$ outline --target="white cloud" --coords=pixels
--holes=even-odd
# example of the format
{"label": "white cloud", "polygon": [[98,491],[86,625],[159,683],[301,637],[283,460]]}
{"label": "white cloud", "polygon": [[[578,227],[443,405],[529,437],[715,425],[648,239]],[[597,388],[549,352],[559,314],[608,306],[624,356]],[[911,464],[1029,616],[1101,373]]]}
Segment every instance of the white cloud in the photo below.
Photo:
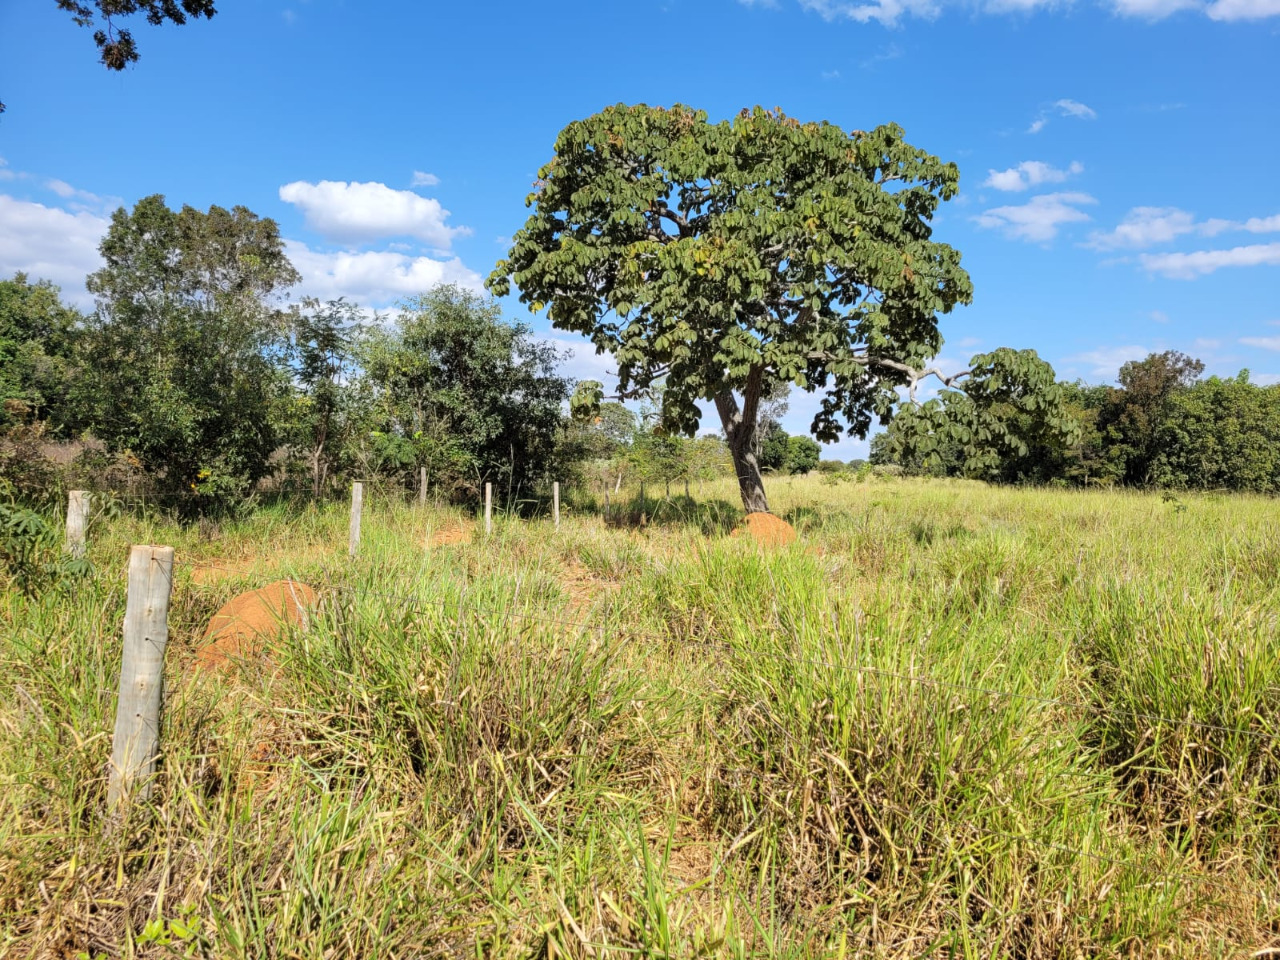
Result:
{"label": "white cloud", "polygon": [[1172,241],[1181,236],[1192,233],[1212,237],[1228,231],[1245,231],[1255,233],[1280,232],[1280,215],[1265,218],[1255,217],[1242,222],[1214,218],[1198,222],[1190,212],[1172,207],[1135,207],[1128,212],[1120,224],[1112,231],[1097,231],[1091,234],[1086,246],[1099,250],[1138,249]]}
{"label": "white cloud", "polygon": [[27,273],[32,279],[47,279],[61,286],[67,299],[83,307],[91,306],[93,300],[84,289],[85,276],[101,267],[98,246],[108,227],[108,220],[88,212],[74,213],[0,194],[0,277],[8,277],[19,271]]}
{"label": "white cloud", "polygon": [[1274,216],[1263,218],[1253,217],[1244,222],[1241,226],[1243,230],[1254,233],[1275,232],[1280,232],[1280,213]]}
{"label": "white cloud", "polygon": [[1196,8],[1200,7],[1200,0],[1111,0],[1113,10],[1117,15],[1137,17],[1152,20],[1159,20],[1183,9]]}
{"label": "white cloud", "polygon": [[928,19],[933,19],[941,13],[942,5],[932,0],[871,0],[863,3],[843,2],[839,0],[800,0],[801,8],[816,13],[825,20],[848,19],[861,23],[875,21],[887,26],[895,25],[904,15]]}
{"label": "white cloud", "polygon": [[1158,310],[1153,310],[1148,315],[1149,319],[1158,323],[1168,323],[1170,318],[1165,312]]}
{"label": "white cloud", "polygon": [[1228,250],[1199,250],[1188,253],[1144,253],[1140,258],[1144,267],[1152,273],[1164,275],[1173,280],[1192,280],[1228,266],[1280,266],[1280,243],[1253,243],[1246,247],[1232,247]]}
{"label": "white cloud", "polygon": [[1094,120],[1098,116],[1095,110],[1080,102],[1065,98],[1057,100],[1054,105],[1062,115],[1079,119]]}
{"label": "white cloud", "polygon": [[1098,250],[1129,249],[1141,248],[1171,241],[1182,235],[1193,232],[1196,228],[1195,217],[1190,213],[1177,208],[1137,207],[1130,210],[1118,226],[1111,231],[1094,231],[1085,245]]}
{"label": "white cloud", "polygon": [[313,250],[301,241],[288,240],[286,244],[287,255],[303,278],[298,293],[325,300],[345,297],[367,306],[383,307],[405,297],[417,295],[440,283],[454,283],[479,291],[482,287],[481,277],[456,258],[439,260],[423,256],[414,257],[393,251],[329,252]]}
{"label": "white cloud", "polygon": [[1067,192],[1046,194],[1034,197],[1025,204],[997,207],[988,210],[973,219],[980,227],[1000,229],[1011,238],[1043,243],[1055,239],[1062,224],[1087,221],[1091,218],[1077,207],[1081,205],[1092,204],[1097,202],[1092,196],[1082,193]]}
{"label": "white cloud", "polygon": [[596,354],[594,345],[585,338],[572,338],[556,335],[541,338],[543,342],[556,348],[562,358],[559,367],[562,374],[578,380],[598,380],[604,385],[606,394],[615,393],[617,388],[616,362],[610,353]]}
{"label": "white cloud", "polygon": [[821,78],[826,81],[831,81],[840,79],[841,75],[839,70],[821,71]]}
{"label": "white cloud", "polygon": [[1209,274],[1226,267],[1240,267],[1266,265],[1280,265],[1280,243],[1240,246],[1223,250],[1207,250],[1185,253],[1143,254],[1140,258],[1143,267],[1149,271],[1174,279],[1190,279]]}
{"label": "white cloud", "polygon": [[415,170],[412,175],[411,186],[415,187],[428,186],[436,186],[440,184],[440,178],[431,173]]}
{"label": "white cloud", "polygon": [[303,212],[308,226],[327,238],[341,243],[357,243],[376,239],[403,236],[414,237],[437,249],[447,250],[454,236],[470,232],[465,228],[450,228],[445,222],[449,214],[438,201],[409,191],[393,189],[380,182],[321,181],[316,183],[297,181],[280,187],[279,196],[283,201],[298,206]]}
{"label": "white cloud", "polygon": [[1050,112],[1056,112],[1059,116],[1088,120],[1097,119],[1098,114],[1094,109],[1078,101],[1067,98],[1056,100],[1048,109],[1042,109],[1037,119],[1032,122],[1027,131],[1028,134],[1037,134],[1048,124]]}
{"label": "white cloud", "polygon": [[1020,192],[1041,184],[1064,182],[1069,176],[1081,174],[1084,168],[1079,162],[1072,162],[1066,170],[1059,169],[1040,161],[1025,161],[1014,167],[1003,171],[989,170],[989,176],[983,185],[1006,192]]}
{"label": "white cloud", "polygon": [[1280,15],[1280,0],[1217,0],[1207,7],[1205,12],[1212,19],[1220,21],[1255,20]]}
{"label": "white cloud", "polygon": [[[829,21],[847,19],[862,23],[875,21],[887,27],[894,27],[905,17],[935,19],[948,10],[994,15],[1025,14],[1042,9],[1069,8],[1072,0],[797,0],[800,7]],[[1280,15],[1280,0],[1132,0],[1110,0],[1111,9],[1118,15],[1156,21],[1185,9],[1192,9],[1218,21],[1257,20]],[[1092,119],[1097,115],[1092,109],[1077,101],[1064,98],[1053,105],[1063,115]],[[738,0],[743,5],[749,7],[778,8],[778,0]],[[1038,133],[1048,121],[1043,116],[1031,124],[1029,133]]]}
{"label": "white cloud", "polygon": [[1091,375],[1095,377],[1114,379],[1118,374],[1120,367],[1130,361],[1143,359],[1151,353],[1147,347],[1139,345],[1127,345],[1123,346],[1102,347],[1066,358],[1067,363],[1081,363],[1089,366]]}
{"label": "white cloud", "polygon": [[1250,346],[1269,350],[1280,351],[1280,336],[1275,337],[1246,337],[1240,338],[1240,343]]}

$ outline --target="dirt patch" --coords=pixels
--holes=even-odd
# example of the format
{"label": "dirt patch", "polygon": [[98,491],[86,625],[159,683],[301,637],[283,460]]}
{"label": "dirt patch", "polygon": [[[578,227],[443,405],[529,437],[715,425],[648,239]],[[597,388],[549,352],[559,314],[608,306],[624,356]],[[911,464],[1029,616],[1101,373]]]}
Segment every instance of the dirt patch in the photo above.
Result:
{"label": "dirt patch", "polygon": [[212,618],[204,635],[204,643],[197,652],[197,665],[203,668],[218,668],[232,661],[249,659],[263,652],[269,642],[279,636],[285,625],[302,623],[308,609],[316,604],[317,597],[313,588],[297,581],[281,580],[259,589],[238,595],[221,608]]}
{"label": "dirt patch", "polygon": [[576,560],[570,560],[559,578],[560,585],[567,597],[569,607],[576,616],[589,612],[602,595],[617,592],[622,584],[601,579]]}
{"label": "dirt patch", "polygon": [[796,532],[789,523],[769,513],[757,512],[747,515],[741,525],[732,532],[731,536],[738,537],[743,535],[748,536],[759,545],[768,547],[781,546],[793,543],[796,538]]}
{"label": "dirt patch", "polygon": [[459,524],[447,526],[433,532],[426,544],[431,547],[446,546],[466,543],[470,541],[472,533],[470,528]]}

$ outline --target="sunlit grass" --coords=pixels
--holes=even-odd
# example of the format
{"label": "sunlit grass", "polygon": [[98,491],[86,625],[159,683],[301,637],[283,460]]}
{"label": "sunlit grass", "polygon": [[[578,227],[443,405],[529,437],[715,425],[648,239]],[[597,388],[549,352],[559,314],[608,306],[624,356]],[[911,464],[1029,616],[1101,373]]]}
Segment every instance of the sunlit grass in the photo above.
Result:
{"label": "sunlit grass", "polygon": [[[220,526],[178,528],[158,514],[96,521],[90,533],[94,580],[35,600],[0,592],[0,955],[277,957],[568,956],[1200,957],[1249,955],[1280,940],[1280,524],[1273,501],[1258,498],[999,489],[963,482],[811,480],[775,480],[771,504],[801,531],[795,547],[764,552],[724,533],[738,514],[729,482],[629,506],[639,526],[605,526],[584,492],[567,492],[563,524],[498,515],[492,535],[459,511],[404,505],[370,491],[359,557],[347,559],[346,507],[271,507]],[[177,548],[163,761],[153,797],[111,833],[103,816],[129,543],[169,543]],[[233,594],[288,575],[319,587],[325,602],[304,628],[286,630],[272,657],[223,676],[193,670],[193,655],[210,615]]]}

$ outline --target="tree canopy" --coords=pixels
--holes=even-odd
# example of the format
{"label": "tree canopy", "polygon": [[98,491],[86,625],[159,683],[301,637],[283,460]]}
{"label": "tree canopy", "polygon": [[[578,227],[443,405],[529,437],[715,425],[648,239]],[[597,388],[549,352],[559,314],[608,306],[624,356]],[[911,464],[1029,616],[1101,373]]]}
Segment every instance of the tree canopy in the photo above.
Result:
{"label": "tree canopy", "polygon": [[391,326],[371,326],[360,347],[361,387],[378,467],[402,472],[408,481],[415,481],[420,467],[428,468],[428,482],[449,497],[472,498],[490,481],[512,499],[530,491],[531,486],[554,468],[563,407],[571,386],[556,370],[558,355],[553,347],[533,337],[527,325],[506,323],[495,302],[453,285],[443,285],[405,303]]}
{"label": "tree canopy", "polygon": [[136,43],[129,29],[118,26],[118,20],[142,13],[149,24],[158,26],[167,22],[177,25],[185,25],[188,17],[210,19],[217,13],[213,0],[90,0],[56,0],[58,7],[70,14],[78,26],[94,28],[93,39],[100,52],[100,60],[107,69],[119,71],[139,59]]}
{"label": "tree canopy", "polygon": [[157,194],[140,200],[131,211],[117,209],[99,249],[106,264],[86,281],[98,304],[85,333],[84,363],[89,373],[77,386],[83,416],[112,450],[129,450],[145,468],[163,477],[165,488],[218,496],[242,491],[263,475],[277,441],[273,411],[289,385],[278,358],[284,346],[285,314],[273,298],[299,280],[285,253],[276,224],[242,207],[171,210]]}
{"label": "tree canopy", "polygon": [[810,431],[820,440],[834,440],[843,430],[864,437],[874,419],[888,421],[903,389],[910,391],[935,370],[928,365],[942,345],[937,316],[971,300],[972,285],[956,250],[932,239],[931,218],[958,190],[958,168],[908,143],[897,125],[847,132],[830,123],[802,123],[779,112],[757,108],[717,123],[693,108],[616,105],[563,129],[529,199],[533,212],[487,281],[493,292],[506,295],[513,280],[523,302],[547,311],[554,327],[583,334],[617,360],[621,396],[633,396],[663,383],[662,420],[665,428],[692,434],[700,419],[699,401],[714,402],[732,452],[746,509],[768,510],[757,458],[757,418],[761,396],[786,383],[823,395]]}

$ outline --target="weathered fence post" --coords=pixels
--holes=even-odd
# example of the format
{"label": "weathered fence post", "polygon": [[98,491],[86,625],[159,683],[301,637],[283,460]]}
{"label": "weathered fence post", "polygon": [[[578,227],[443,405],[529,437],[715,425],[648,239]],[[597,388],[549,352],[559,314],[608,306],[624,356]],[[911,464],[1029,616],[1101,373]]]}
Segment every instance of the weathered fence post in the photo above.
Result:
{"label": "weathered fence post", "polygon": [[485,488],[485,523],[486,535],[492,534],[492,483],[486,481]]}
{"label": "weathered fence post", "polygon": [[133,546],[130,552],[126,608],[123,634],[124,646],[107,795],[108,811],[114,813],[123,801],[148,795],[159,749],[164,655],[168,637],[167,617],[171,591],[174,549],[166,546]]}
{"label": "weathered fence post", "polygon": [[357,556],[361,532],[361,524],[363,500],[363,482],[355,481],[352,485],[350,522],[349,527],[349,555],[352,559]]}
{"label": "weathered fence post", "polygon": [[553,483],[553,516],[555,529],[558,529],[560,524],[560,485],[558,481]]}
{"label": "weathered fence post", "polygon": [[64,548],[67,553],[76,558],[83,557],[86,551],[85,539],[90,497],[88,491],[74,490],[69,492],[66,522],[65,544]]}
{"label": "weathered fence post", "polygon": [[419,476],[420,485],[419,488],[419,505],[425,506],[427,498],[427,475],[426,466],[420,467]]}

